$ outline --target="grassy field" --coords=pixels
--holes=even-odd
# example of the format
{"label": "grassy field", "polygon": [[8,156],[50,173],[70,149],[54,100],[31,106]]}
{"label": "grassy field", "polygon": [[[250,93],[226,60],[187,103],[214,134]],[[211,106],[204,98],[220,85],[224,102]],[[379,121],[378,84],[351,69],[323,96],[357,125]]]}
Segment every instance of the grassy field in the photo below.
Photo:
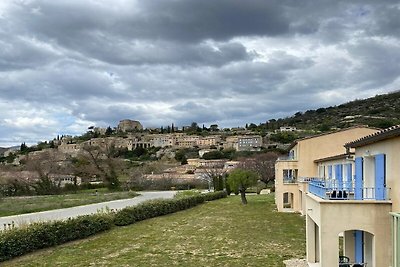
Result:
{"label": "grassy field", "polygon": [[82,241],[78,241],[27,255],[8,262],[3,262],[4,266],[190,266],[284,266],[282,261],[291,258],[303,258],[305,254],[305,219],[297,214],[276,213],[273,195],[260,195],[248,197],[249,205],[243,206],[240,202],[240,198],[235,196],[207,203],[191,209],[173,214],[144,221],[125,227],[119,227],[107,232]]}
{"label": "grassy field", "polygon": [[105,189],[98,189],[97,196],[94,189],[92,190],[85,190],[75,194],[58,195],[40,196],[13,197],[1,198],[0,201],[0,217],[21,214],[41,211],[57,209],[89,204],[121,199],[136,197],[138,194],[134,192],[110,192]]}

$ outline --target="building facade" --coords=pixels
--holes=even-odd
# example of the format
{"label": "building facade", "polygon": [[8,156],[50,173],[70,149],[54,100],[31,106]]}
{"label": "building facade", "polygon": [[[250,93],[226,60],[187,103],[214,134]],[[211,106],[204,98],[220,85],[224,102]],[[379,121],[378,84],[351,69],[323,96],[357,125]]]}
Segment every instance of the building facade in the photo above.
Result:
{"label": "building facade", "polygon": [[[295,141],[289,148],[289,156],[280,158],[276,161],[275,168],[275,201],[278,211],[293,211],[305,214],[306,209],[305,200],[309,181],[315,178],[325,178],[319,177],[322,167],[319,167],[322,160],[340,156],[346,154],[345,143],[379,131],[379,130],[360,126],[345,129],[338,131],[309,137]],[[324,172],[328,172],[328,168]]]}
{"label": "building facade", "polygon": [[[360,266],[379,267],[400,266],[400,226],[399,222],[400,214],[400,155],[400,125],[354,140],[345,144],[348,154],[347,158],[352,161],[352,167],[337,160],[325,161],[325,179],[309,181],[309,188],[306,197],[306,226],[307,260],[311,266],[338,266],[338,258]],[[343,254],[339,255],[341,245]],[[321,167],[324,162],[319,162]],[[350,153],[354,149],[354,154]]]}

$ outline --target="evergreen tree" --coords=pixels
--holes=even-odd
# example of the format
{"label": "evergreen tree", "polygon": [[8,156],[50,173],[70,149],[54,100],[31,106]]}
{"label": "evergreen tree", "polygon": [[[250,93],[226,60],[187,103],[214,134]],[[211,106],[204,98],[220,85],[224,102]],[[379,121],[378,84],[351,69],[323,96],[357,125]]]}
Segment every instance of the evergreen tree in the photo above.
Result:
{"label": "evergreen tree", "polygon": [[106,137],[107,136],[110,136],[113,132],[112,128],[109,126],[108,126],[105,132]]}

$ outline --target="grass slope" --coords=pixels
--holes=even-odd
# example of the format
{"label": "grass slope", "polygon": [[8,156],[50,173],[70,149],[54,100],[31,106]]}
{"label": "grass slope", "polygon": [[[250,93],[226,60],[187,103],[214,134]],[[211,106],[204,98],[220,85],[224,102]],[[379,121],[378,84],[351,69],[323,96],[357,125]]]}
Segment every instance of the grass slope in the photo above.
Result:
{"label": "grass slope", "polygon": [[8,197],[0,199],[0,217],[21,214],[49,210],[65,208],[83,205],[103,202],[121,199],[132,198],[138,195],[136,192],[109,192],[106,190],[99,189],[97,195],[95,194],[95,190],[86,190],[75,194],[59,195],[38,196],[16,197]]}
{"label": "grass slope", "polygon": [[305,253],[305,219],[296,214],[280,213],[275,212],[274,195],[261,195],[259,196],[249,196],[249,203],[246,207],[240,204],[240,198],[236,196],[204,204],[189,210],[141,222],[130,226],[117,228],[89,239],[74,242],[21,257],[9,262],[4,262],[5,266],[284,266],[282,261],[289,258],[304,257]]}

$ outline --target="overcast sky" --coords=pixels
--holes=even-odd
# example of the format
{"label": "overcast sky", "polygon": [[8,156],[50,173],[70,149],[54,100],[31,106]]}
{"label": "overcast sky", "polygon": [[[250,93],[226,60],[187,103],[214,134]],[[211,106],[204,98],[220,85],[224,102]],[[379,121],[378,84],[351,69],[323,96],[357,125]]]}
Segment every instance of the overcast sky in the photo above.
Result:
{"label": "overcast sky", "polygon": [[24,142],[31,143],[54,138],[58,134],[80,134],[86,132],[88,126],[116,126],[119,120],[128,118],[138,120],[146,127],[158,127],[169,124],[188,125],[193,121],[207,125],[216,123],[223,127],[241,126],[249,122],[260,123],[270,119],[288,116],[300,111],[338,104],[400,89],[400,1],[370,0],[275,0],[19,0],[0,0],[0,147]]}

